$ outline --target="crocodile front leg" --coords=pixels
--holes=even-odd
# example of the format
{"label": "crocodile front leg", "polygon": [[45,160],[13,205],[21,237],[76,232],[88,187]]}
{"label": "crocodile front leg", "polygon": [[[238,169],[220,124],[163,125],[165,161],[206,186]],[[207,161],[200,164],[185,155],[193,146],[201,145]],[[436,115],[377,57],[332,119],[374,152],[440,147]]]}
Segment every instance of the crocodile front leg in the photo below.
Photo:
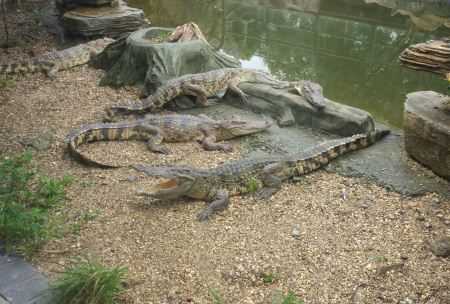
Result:
{"label": "crocodile front leg", "polygon": [[229,90],[234,93],[238,95],[244,103],[247,103],[248,101],[248,95],[241,90],[238,86],[239,82],[240,84],[240,79],[238,78],[234,78],[229,81],[227,85]]}
{"label": "crocodile front leg", "polygon": [[207,106],[208,104],[207,96],[207,92],[202,88],[199,86],[191,84],[184,84],[182,88],[184,93],[187,95],[192,95],[196,97],[196,103],[197,103],[203,106]]}
{"label": "crocodile front leg", "polygon": [[213,198],[209,205],[204,209],[197,215],[197,219],[200,221],[204,221],[208,220],[213,213],[224,210],[228,207],[229,203],[229,195],[227,191],[223,190],[219,190]]}
{"label": "crocodile front leg", "polygon": [[263,176],[262,180],[263,184],[263,188],[262,188],[255,193],[255,197],[258,199],[265,200],[269,199],[272,195],[281,190],[282,179],[274,174],[278,172],[282,169],[283,163],[274,163],[276,164],[271,164],[267,166],[263,170]]}
{"label": "crocodile front leg", "polygon": [[211,151],[220,150],[227,152],[231,152],[233,148],[230,144],[225,144],[217,143],[216,140],[217,140],[215,135],[210,132],[206,130],[203,130],[204,134],[205,137],[202,139],[201,144],[203,148],[207,151]]}
{"label": "crocodile front leg", "polygon": [[169,154],[170,152],[167,148],[161,145],[162,142],[164,138],[161,129],[155,126],[151,125],[143,125],[141,126],[140,127],[140,132],[144,132],[146,133],[148,137],[147,142],[147,146],[150,151],[163,154]]}

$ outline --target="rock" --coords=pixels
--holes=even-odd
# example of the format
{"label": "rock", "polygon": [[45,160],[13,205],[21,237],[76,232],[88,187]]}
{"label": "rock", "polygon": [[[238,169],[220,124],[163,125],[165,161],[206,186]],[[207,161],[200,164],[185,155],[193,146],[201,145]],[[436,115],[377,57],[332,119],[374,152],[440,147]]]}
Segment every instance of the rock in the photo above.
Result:
{"label": "rock", "polygon": [[299,239],[301,235],[300,232],[300,227],[297,223],[296,225],[294,225],[292,230],[292,234],[291,234],[293,238],[298,239]]}
{"label": "rock", "polygon": [[422,91],[408,94],[404,114],[404,128],[405,148],[407,152],[411,157],[429,168],[438,175],[450,180],[450,114],[445,112],[445,102],[450,97],[442,95],[432,91]]}
{"label": "rock", "polygon": [[374,129],[374,123],[373,119],[369,113],[360,109],[337,103],[327,99],[325,101],[325,108],[320,110],[313,107],[300,95],[291,93],[288,89],[277,89],[265,84],[242,83],[238,86],[250,96],[247,104],[243,106],[242,102],[238,102],[228,94],[223,98],[226,98],[236,106],[249,108],[255,112],[270,114],[273,118],[277,120],[280,126],[284,126],[291,125],[295,123],[306,126],[327,131],[342,136],[350,136],[359,133],[365,133]]}
{"label": "rock", "polygon": [[73,7],[87,5],[94,6],[98,6],[109,5],[115,0],[57,0],[58,4],[60,4],[64,7]]}
{"label": "rock", "polygon": [[140,28],[148,25],[143,10],[129,7],[121,2],[117,7],[106,6],[100,7],[86,7],[88,6],[79,7],[64,13],[62,20],[63,26],[67,32],[72,35],[90,38],[102,36],[106,36],[115,38],[125,33],[132,32]]}
{"label": "rock", "polygon": [[430,248],[434,255],[441,257],[449,257],[450,255],[450,237],[443,237],[441,238],[436,240],[430,243]]}

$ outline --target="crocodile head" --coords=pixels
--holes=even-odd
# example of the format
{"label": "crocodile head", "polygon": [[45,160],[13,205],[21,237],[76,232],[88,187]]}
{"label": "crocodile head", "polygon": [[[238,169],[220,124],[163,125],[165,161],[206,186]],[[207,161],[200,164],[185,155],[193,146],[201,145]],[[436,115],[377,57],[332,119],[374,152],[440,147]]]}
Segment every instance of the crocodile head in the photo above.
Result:
{"label": "crocodile head", "polygon": [[303,85],[301,89],[302,94],[307,100],[310,104],[317,108],[321,109],[325,107],[325,99],[323,95],[323,87],[318,84],[314,82],[308,81],[304,81]]}
{"label": "crocodile head", "polygon": [[271,122],[263,120],[262,121],[252,120],[243,120],[234,118],[230,120],[221,121],[218,123],[217,132],[216,136],[218,140],[224,140],[255,133],[263,131],[269,128],[272,124]]}
{"label": "crocodile head", "polygon": [[179,198],[188,194],[193,186],[195,181],[195,178],[189,176],[181,175],[176,177],[167,179],[145,190],[145,192],[140,192],[139,194],[162,200],[171,200]]}
{"label": "crocodile head", "polygon": [[115,40],[111,38],[105,37],[106,38],[102,38],[94,40],[87,42],[87,45],[90,47],[91,55],[97,55],[103,51],[106,47],[115,41]]}

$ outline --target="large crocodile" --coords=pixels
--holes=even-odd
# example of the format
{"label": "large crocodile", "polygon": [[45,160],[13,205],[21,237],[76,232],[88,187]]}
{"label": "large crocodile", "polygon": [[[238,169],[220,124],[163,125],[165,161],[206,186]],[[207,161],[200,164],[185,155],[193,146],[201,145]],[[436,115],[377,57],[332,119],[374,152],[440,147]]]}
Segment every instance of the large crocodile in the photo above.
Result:
{"label": "large crocodile", "polygon": [[197,169],[186,167],[163,167],[140,165],[133,166],[136,170],[144,172],[148,175],[169,178],[164,181],[151,187],[148,191],[140,191],[140,195],[148,196],[161,200],[187,197],[208,201],[209,205],[198,214],[198,219],[202,221],[207,219],[215,212],[224,209],[229,205],[229,195],[238,195],[252,192],[256,192],[257,197],[264,199],[268,198],[279,190],[283,181],[304,175],[326,165],[332,160],[345,153],[367,147],[388,134],[388,130],[370,132],[369,134],[360,134],[345,138],[327,141],[303,152],[282,156],[270,156],[258,158],[251,158],[230,162],[212,169]]}
{"label": "large crocodile", "polygon": [[94,40],[65,49],[58,51],[54,51],[48,52],[29,61],[12,63],[3,65],[0,65],[0,74],[14,74],[23,73],[44,72],[49,78],[55,78],[58,71],[68,69],[80,65],[88,63],[93,57],[101,52],[110,44],[116,40],[109,38],[102,38],[100,39]]}
{"label": "large crocodile", "polygon": [[168,149],[160,144],[164,141],[169,142],[184,142],[196,140],[200,142],[205,150],[218,150],[229,151],[232,149],[231,145],[216,142],[263,131],[270,127],[271,123],[267,121],[256,121],[235,119],[219,121],[214,120],[205,115],[201,115],[197,116],[176,114],[164,115],[153,115],[147,114],[145,118],[134,121],[114,123],[101,123],[85,125],[79,129],[72,131],[67,137],[68,148],[71,154],[85,163],[88,164],[101,167],[118,167],[114,165],[104,164],[90,159],[78,151],[78,147],[82,144],[95,141],[104,140],[124,140],[135,139],[147,141],[148,148],[152,151],[166,154],[169,153]]}
{"label": "large crocodile", "polygon": [[208,104],[207,98],[215,95],[222,91],[229,90],[237,94],[244,102],[247,101],[247,95],[237,85],[242,82],[255,82],[268,84],[278,88],[294,87],[299,94],[304,95],[307,101],[319,108],[323,107],[324,99],[320,85],[309,81],[291,82],[280,81],[274,78],[270,75],[262,71],[252,69],[236,68],[224,68],[203,73],[193,74],[189,74],[176,78],[170,80],[156,90],[155,93],[140,101],[134,104],[118,105],[106,109],[107,115],[106,120],[112,121],[118,118],[117,116],[129,114],[140,114],[154,111],[160,109],[167,103],[176,97],[183,95],[190,95],[196,97],[196,102],[203,106]]}

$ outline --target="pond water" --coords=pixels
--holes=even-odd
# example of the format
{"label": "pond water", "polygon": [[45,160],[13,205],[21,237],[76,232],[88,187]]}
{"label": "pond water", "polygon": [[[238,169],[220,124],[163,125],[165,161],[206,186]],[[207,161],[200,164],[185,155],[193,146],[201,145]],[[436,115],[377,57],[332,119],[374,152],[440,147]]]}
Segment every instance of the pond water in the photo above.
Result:
{"label": "pond water", "polygon": [[447,82],[440,76],[425,72],[410,70],[401,66],[397,56],[410,44],[450,36],[450,0],[413,1],[409,0],[248,0],[244,1],[230,0],[129,0],[131,6],[142,8],[154,26],[173,27],[191,21],[198,23],[212,45],[240,59],[243,66],[267,70],[283,79],[309,79],[319,82],[324,88],[325,95],[330,99],[367,110],[378,120],[392,126],[402,127],[403,105],[407,93],[420,90],[433,90],[443,93],[448,93]]}

